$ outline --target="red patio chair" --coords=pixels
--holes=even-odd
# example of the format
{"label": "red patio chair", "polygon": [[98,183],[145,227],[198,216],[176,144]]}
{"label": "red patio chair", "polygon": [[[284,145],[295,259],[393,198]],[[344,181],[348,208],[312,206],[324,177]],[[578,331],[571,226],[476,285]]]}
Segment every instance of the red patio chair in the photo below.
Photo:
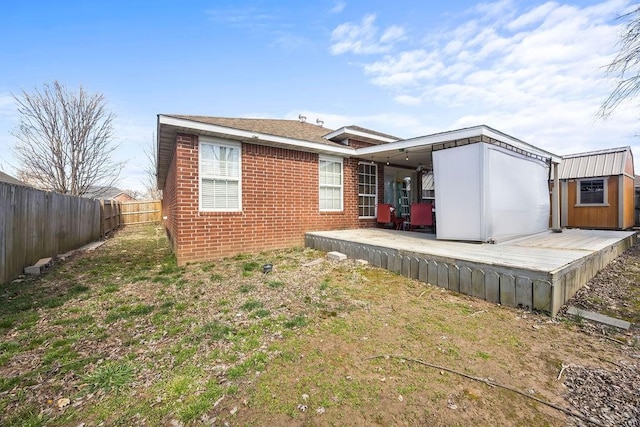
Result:
{"label": "red patio chair", "polygon": [[377,209],[377,223],[383,225],[383,226],[388,224],[393,223],[392,206],[389,204],[378,204]]}
{"label": "red patio chair", "polygon": [[378,204],[377,209],[377,223],[382,225],[393,224],[395,229],[402,229],[404,219],[395,215],[394,209],[391,204]]}
{"label": "red patio chair", "polygon": [[410,229],[412,230],[418,227],[434,227],[433,216],[433,205],[430,203],[418,203],[410,205]]}

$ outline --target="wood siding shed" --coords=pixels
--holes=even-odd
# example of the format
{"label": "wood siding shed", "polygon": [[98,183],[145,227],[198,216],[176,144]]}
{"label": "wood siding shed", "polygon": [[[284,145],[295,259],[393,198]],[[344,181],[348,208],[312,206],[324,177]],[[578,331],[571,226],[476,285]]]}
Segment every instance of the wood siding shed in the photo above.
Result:
{"label": "wood siding shed", "polygon": [[[562,156],[564,160],[560,163],[559,170],[561,206],[561,226],[573,228],[618,229],[626,229],[634,226],[634,213],[635,209],[634,192],[634,170],[633,155],[629,146]],[[580,200],[591,195],[595,196],[597,200]]]}

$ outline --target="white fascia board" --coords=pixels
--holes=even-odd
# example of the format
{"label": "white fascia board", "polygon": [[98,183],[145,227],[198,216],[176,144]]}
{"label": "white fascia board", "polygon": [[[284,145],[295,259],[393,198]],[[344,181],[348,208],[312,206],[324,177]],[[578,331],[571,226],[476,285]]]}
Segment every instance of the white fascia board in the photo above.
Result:
{"label": "white fascia board", "polygon": [[479,126],[429,135],[382,145],[361,148],[356,150],[357,156],[364,155],[375,154],[392,150],[404,150],[438,144],[450,141],[482,136],[486,136],[496,140],[501,141],[528,152],[547,158],[551,158],[554,163],[559,163],[562,159],[562,157],[538,148],[512,137],[494,130],[486,126]]}
{"label": "white fascia board", "polygon": [[480,135],[478,127],[455,131],[451,131],[404,140],[377,146],[365,147],[357,149],[357,155],[375,154],[391,150],[404,150],[442,143],[453,140],[469,138]]}
{"label": "white fascia board", "polygon": [[370,139],[374,139],[382,142],[389,143],[398,141],[398,139],[386,137],[379,135],[358,130],[347,127],[343,127],[324,136],[324,138],[330,140],[340,135],[345,134],[357,137],[361,137]]}
{"label": "white fascia board", "polygon": [[196,131],[201,131],[218,133],[246,139],[246,142],[254,141],[269,142],[290,146],[295,149],[306,151],[329,153],[344,156],[351,156],[355,154],[355,149],[347,147],[336,147],[314,142],[265,134],[216,125],[159,115],[159,123],[171,126],[190,129]]}

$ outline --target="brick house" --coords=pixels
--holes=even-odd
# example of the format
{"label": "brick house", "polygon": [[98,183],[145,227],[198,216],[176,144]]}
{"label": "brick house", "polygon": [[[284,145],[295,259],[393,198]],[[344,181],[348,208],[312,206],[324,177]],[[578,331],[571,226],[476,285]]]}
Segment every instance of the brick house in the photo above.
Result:
{"label": "brick house", "polygon": [[[511,218],[483,222],[482,229],[490,230],[493,225],[513,224],[509,232],[515,235],[536,232],[525,219],[534,212],[536,223],[546,224],[549,216],[548,167],[559,164],[559,157],[485,126],[478,126],[405,140],[356,126],[349,126],[334,130],[300,120],[252,119],[173,115],[158,115],[158,188],[163,190],[163,213],[167,234],[179,264],[252,252],[303,245],[305,232],[375,227],[378,203],[393,204],[402,212],[411,204],[422,202],[422,175],[435,172],[436,182],[434,200],[438,206],[437,217],[443,231],[456,230],[461,225],[492,216],[478,210],[486,204],[469,204],[476,194],[489,194],[485,181],[469,171],[480,171],[478,164],[491,156],[501,161],[500,170],[518,171],[535,161],[535,179],[529,175],[518,181],[507,173],[492,173],[492,178],[506,194],[500,208]],[[497,237],[477,233],[461,236],[462,241]],[[457,160],[465,158],[470,167]],[[453,238],[443,232],[442,239]],[[441,165],[434,169],[434,159]]]}
{"label": "brick house", "polygon": [[[354,126],[342,128],[336,131],[302,121],[290,120],[229,118],[168,115],[158,115],[158,188],[163,189],[163,216],[170,241],[179,263],[217,258],[234,254],[303,245],[305,231],[333,229],[345,229],[375,226],[376,195],[381,192],[383,183],[376,164],[360,161],[354,157],[357,148],[397,141],[395,137]],[[359,193],[358,178],[369,188],[365,193]]]}

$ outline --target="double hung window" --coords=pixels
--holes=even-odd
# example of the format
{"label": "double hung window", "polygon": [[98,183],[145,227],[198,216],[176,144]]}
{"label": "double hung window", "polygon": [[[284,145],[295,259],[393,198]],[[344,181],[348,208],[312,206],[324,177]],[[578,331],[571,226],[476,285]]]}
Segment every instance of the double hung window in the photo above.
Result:
{"label": "double hung window", "polygon": [[232,142],[222,142],[201,138],[199,149],[199,170],[200,184],[199,199],[201,211],[224,212],[240,211],[242,207],[241,200],[241,146]]}
{"label": "double hung window", "polygon": [[343,207],[343,166],[342,159],[325,156],[319,156],[319,209],[321,212],[338,211],[342,211]]}

